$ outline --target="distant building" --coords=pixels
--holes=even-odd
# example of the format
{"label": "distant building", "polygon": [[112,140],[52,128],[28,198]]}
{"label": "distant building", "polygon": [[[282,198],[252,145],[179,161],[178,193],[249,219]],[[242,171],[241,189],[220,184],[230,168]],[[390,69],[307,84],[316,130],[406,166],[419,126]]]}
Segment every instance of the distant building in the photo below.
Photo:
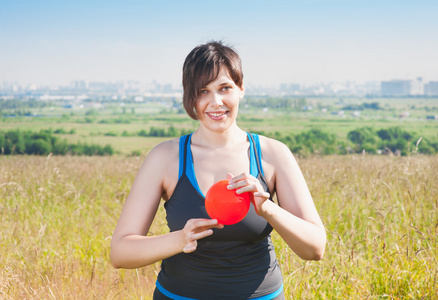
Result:
{"label": "distant building", "polygon": [[74,82],[73,80],[71,84],[72,88],[77,89],[82,89],[80,90],[87,89],[88,87],[88,82],[84,80],[75,80]]}
{"label": "distant building", "polygon": [[172,93],[173,91],[172,84],[166,84],[162,86],[162,92],[165,93]]}
{"label": "distant building", "polygon": [[389,81],[382,81],[381,84],[381,90],[382,96],[406,96],[410,95],[411,87],[411,81],[407,80],[393,80]]}
{"label": "distant building", "polygon": [[144,101],[144,97],[142,96],[135,96],[134,99],[135,102],[143,102]]}
{"label": "distant building", "polygon": [[414,80],[401,80],[381,81],[381,92],[382,96],[407,96],[424,95],[424,87],[423,80],[420,76]]}
{"label": "distant building", "polygon": [[410,95],[424,95],[424,85],[422,77],[417,77],[416,80],[411,81],[411,86]]}
{"label": "distant building", "polygon": [[438,94],[438,81],[430,81],[430,82],[424,85],[424,94],[430,96],[437,96]]}
{"label": "distant building", "polygon": [[301,88],[300,84],[280,84],[280,85],[279,89],[280,93],[288,95],[300,94],[299,93],[301,89]]}

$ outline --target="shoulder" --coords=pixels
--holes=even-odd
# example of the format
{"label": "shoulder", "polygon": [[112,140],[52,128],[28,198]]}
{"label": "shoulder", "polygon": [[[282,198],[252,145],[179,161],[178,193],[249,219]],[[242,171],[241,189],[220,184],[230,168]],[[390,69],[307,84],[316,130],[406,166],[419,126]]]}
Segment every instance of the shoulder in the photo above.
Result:
{"label": "shoulder", "polygon": [[162,198],[167,199],[167,195],[171,193],[178,179],[179,149],[179,138],[174,139],[162,142],[157,145],[148,153],[141,166],[137,176],[136,181],[141,182],[144,188],[146,182],[151,190],[158,189]]}
{"label": "shoulder", "polygon": [[152,149],[149,153],[148,155],[159,156],[165,154],[169,154],[179,150],[179,145],[180,137],[162,142],[158,144],[154,147]]}
{"label": "shoulder", "polygon": [[178,159],[179,149],[179,138],[175,138],[170,140],[162,142],[158,144],[153,148],[150,151],[147,155],[144,161],[143,165],[150,165],[157,166],[157,164],[162,167],[167,165]]}

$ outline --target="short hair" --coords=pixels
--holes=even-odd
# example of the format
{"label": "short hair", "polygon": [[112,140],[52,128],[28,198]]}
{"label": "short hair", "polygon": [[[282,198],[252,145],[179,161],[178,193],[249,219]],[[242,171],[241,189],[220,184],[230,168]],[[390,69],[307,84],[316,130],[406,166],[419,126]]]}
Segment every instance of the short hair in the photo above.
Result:
{"label": "short hair", "polygon": [[200,90],[216,79],[218,76],[222,67],[227,69],[231,78],[237,86],[241,88],[243,84],[243,76],[241,60],[237,52],[230,47],[225,45],[220,41],[212,41],[205,44],[199,45],[190,52],[186,58],[183,67],[183,76],[182,80],[183,88],[183,105],[186,111],[191,118],[197,120],[198,118],[195,107]]}

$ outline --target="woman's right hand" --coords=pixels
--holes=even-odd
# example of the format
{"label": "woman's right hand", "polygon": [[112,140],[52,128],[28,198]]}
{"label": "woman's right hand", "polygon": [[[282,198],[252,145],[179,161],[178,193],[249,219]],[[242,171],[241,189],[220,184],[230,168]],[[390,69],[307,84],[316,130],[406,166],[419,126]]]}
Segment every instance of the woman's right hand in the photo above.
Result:
{"label": "woman's right hand", "polygon": [[197,246],[197,240],[204,238],[213,234],[213,230],[210,228],[217,228],[221,229],[225,226],[223,224],[219,224],[216,219],[189,219],[181,231],[183,238],[182,244],[184,253],[190,253],[196,250]]}

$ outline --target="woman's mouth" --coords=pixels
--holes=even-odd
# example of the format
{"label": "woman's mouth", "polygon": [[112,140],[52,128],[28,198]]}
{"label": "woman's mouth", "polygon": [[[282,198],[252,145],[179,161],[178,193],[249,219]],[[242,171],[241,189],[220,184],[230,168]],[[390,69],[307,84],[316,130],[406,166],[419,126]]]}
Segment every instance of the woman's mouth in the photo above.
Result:
{"label": "woman's mouth", "polygon": [[211,119],[216,120],[220,120],[224,118],[227,114],[229,112],[225,111],[223,112],[208,112],[206,113]]}

